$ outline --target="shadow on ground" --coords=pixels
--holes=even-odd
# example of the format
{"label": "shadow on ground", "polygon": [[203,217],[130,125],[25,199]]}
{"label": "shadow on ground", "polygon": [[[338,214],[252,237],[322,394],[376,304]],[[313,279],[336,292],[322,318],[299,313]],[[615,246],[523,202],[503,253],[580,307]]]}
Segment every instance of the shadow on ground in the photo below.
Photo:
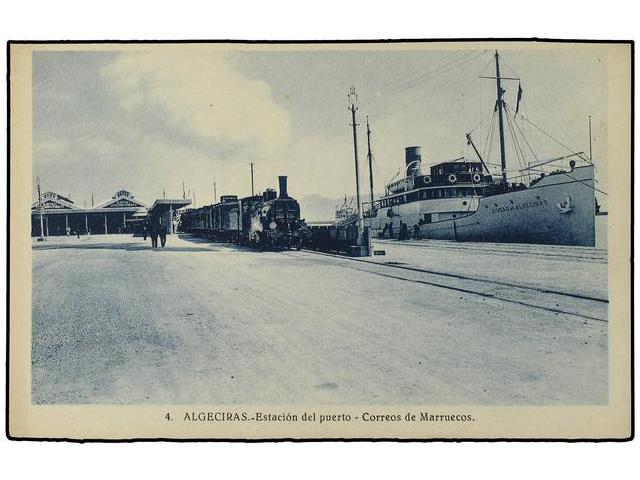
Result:
{"label": "shadow on ground", "polygon": [[160,247],[155,250],[151,248],[150,239],[144,240],[141,237],[138,241],[124,242],[103,242],[89,243],[85,241],[57,243],[35,243],[31,246],[33,250],[49,250],[68,249],[91,250],[118,250],[135,251],[148,250],[153,251],[186,252],[215,252],[221,250],[215,246],[250,253],[264,253],[258,249],[243,245],[239,245],[231,242],[226,242],[211,240],[206,238],[196,237],[189,234],[177,234],[177,238],[185,243],[194,244],[193,246],[178,246],[172,245],[171,237],[168,238],[167,244],[164,248]]}
{"label": "shadow on ground", "polygon": [[152,249],[150,243],[104,243],[82,244],[76,244],[34,245],[32,249],[37,250],[77,249],[82,250],[115,250],[138,251],[146,250],[153,251],[186,252],[214,252],[219,250],[214,248],[182,247],[172,246],[168,244],[164,248],[160,247],[156,249]]}
{"label": "shadow on ground", "polygon": [[247,252],[262,253],[259,249],[249,247],[244,245],[240,245],[233,242],[229,242],[214,240],[209,239],[200,237],[196,237],[189,234],[178,234],[178,238],[187,242],[197,244],[218,245],[222,245],[227,248],[239,251]]}
{"label": "shadow on ground", "polygon": [[205,238],[192,236],[191,234],[178,234],[179,238],[187,242],[198,244],[221,245],[225,248],[243,252],[260,254],[263,253],[279,253],[292,251],[294,250],[283,248],[260,250],[259,248],[246,245],[242,245],[232,242],[218,240],[214,240]]}

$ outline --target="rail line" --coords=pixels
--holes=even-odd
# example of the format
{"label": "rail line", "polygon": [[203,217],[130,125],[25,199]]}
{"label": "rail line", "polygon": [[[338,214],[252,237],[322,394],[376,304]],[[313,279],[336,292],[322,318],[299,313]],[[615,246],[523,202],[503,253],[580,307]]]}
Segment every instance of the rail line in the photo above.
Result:
{"label": "rail line", "polygon": [[[363,265],[366,268],[357,268],[357,270],[388,278],[441,288],[498,300],[504,302],[526,306],[531,308],[603,322],[607,322],[606,311],[608,300],[592,296],[516,283],[424,269],[408,266],[376,262],[369,260],[304,249],[303,252],[316,255],[335,258]],[[559,301],[563,298],[569,298],[578,303],[575,307],[583,311],[570,311],[560,308],[560,303],[555,303],[554,298]],[[391,274],[392,271],[405,271],[436,278],[411,278]],[[486,291],[476,287],[482,284],[497,287],[507,287],[507,290]],[[521,299],[526,295],[518,295],[523,291],[533,292],[534,297],[528,301]],[[460,281],[464,284],[448,284],[445,279],[455,279]],[[593,310],[605,310],[605,314],[601,316],[594,316]],[[544,298],[536,300],[535,295],[544,294]],[[366,267],[371,265],[379,271]],[[555,307],[548,304],[554,303]]]}
{"label": "rail line", "polygon": [[[567,249],[568,253],[562,251],[556,248],[557,253],[544,252],[532,249],[525,246],[521,249],[505,248],[490,249],[469,245],[448,245],[440,243],[430,244],[407,241],[403,241],[401,245],[416,248],[440,248],[452,250],[469,251],[475,251],[497,255],[506,254],[529,255],[558,258],[558,259],[581,260],[593,260],[599,263],[606,263],[607,259],[607,255],[606,250],[598,250],[591,252],[584,253],[594,253],[591,255],[576,255],[573,249]],[[386,241],[374,240],[382,245],[388,245],[395,246],[396,244],[390,241]]]}

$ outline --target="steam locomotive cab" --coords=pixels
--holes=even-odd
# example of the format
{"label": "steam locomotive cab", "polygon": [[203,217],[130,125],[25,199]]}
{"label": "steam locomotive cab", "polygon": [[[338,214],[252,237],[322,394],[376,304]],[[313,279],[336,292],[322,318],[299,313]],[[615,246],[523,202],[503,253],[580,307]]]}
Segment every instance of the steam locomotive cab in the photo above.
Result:
{"label": "steam locomotive cab", "polygon": [[263,243],[265,248],[290,248],[294,247],[300,249],[303,242],[304,223],[300,220],[300,208],[298,202],[292,198],[272,200],[264,203],[258,214],[260,224],[262,228],[258,239]]}
{"label": "steam locomotive cab", "polygon": [[300,218],[300,208],[298,202],[294,199],[289,197],[287,191],[287,178],[281,175],[279,179],[280,195],[276,194],[275,190],[267,189],[262,196],[249,197],[242,200],[245,205],[244,211],[250,210],[250,219],[242,223],[249,228],[247,237],[250,243],[255,245],[262,249],[293,248],[300,249],[304,241],[305,223]]}
{"label": "steam locomotive cab", "polygon": [[280,195],[273,189],[266,189],[262,195],[255,195],[239,199],[234,195],[223,195],[219,203],[195,209],[187,209],[182,215],[179,227],[181,231],[216,240],[229,241],[255,246],[261,249],[276,249],[301,248],[305,240],[306,224],[300,217],[300,206],[296,200],[287,195],[287,176],[279,176]]}

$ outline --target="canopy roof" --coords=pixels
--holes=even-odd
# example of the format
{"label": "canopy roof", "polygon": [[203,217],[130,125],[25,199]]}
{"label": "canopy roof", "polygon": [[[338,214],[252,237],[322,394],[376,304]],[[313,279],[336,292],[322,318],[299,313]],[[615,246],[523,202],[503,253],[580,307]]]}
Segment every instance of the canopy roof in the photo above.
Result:
{"label": "canopy roof", "polygon": [[83,214],[121,212],[127,213],[137,218],[143,218],[149,215],[160,215],[169,211],[170,209],[177,210],[191,204],[192,200],[183,198],[179,199],[157,199],[150,208],[143,202],[137,199],[129,192],[125,190],[119,190],[108,200],[95,207],[88,208],[84,208],[77,205],[69,198],[58,194],[54,192],[47,192],[42,195],[40,201],[33,202],[31,206],[32,214],[38,214],[40,206],[45,214],[66,214],[79,213]]}
{"label": "canopy roof", "polygon": [[125,190],[120,190],[114,194],[111,199],[108,200],[97,206],[97,208],[134,208],[147,207],[146,204],[134,198],[134,196],[129,192]]}
{"label": "canopy roof", "polygon": [[149,209],[149,214],[154,216],[163,214],[171,209],[175,211],[188,205],[191,204],[192,200],[183,198],[181,199],[157,199]]}
{"label": "canopy roof", "polygon": [[102,213],[119,212],[132,213],[140,211],[146,211],[147,205],[139,200],[135,199],[131,193],[125,190],[120,190],[113,195],[112,198],[100,204],[96,207],[92,207],[88,208],[77,205],[68,197],[49,191],[41,195],[40,200],[33,201],[31,206],[32,214],[38,214],[41,206],[43,213],[52,214],[93,213]]}

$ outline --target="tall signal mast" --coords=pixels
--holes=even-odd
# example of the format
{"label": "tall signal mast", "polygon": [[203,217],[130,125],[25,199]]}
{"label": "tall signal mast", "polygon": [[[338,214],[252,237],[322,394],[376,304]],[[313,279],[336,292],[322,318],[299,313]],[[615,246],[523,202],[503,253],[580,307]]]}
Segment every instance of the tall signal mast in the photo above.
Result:
{"label": "tall signal mast", "polygon": [[369,171],[370,197],[370,201],[371,203],[370,208],[372,211],[374,202],[373,183],[372,159],[372,155],[370,139],[371,132],[369,124],[368,115],[367,117],[367,140],[368,154],[367,152]]}
{"label": "tall signal mast", "polygon": [[357,142],[357,128],[358,124],[356,123],[357,97],[355,86],[352,85],[348,95],[349,105],[348,109],[350,110],[352,118],[352,122],[354,149],[355,170],[356,188],[357,212],[359,232],[360,230],[361,232],[362,224],[361,203],[360,198],[359,175],[358,149]]}
{"label": "tall signal mast", "polygon": [[251,195],[253,196],[255,195],[254,186],[254,163],[252,162],[250,163],[251,177]]}
{"label": "tall signal mast", "polygon": [[501,158],[502,180],[505,184],[507,181],[506,157],[505,152],[504,129],[503,120],[503,97],[504,91],[501,86],[500,68],[499,61],[499,55],[496,49],[495,54],[496,74],[497,104],[499,120],[499,130],[500,150]]}

